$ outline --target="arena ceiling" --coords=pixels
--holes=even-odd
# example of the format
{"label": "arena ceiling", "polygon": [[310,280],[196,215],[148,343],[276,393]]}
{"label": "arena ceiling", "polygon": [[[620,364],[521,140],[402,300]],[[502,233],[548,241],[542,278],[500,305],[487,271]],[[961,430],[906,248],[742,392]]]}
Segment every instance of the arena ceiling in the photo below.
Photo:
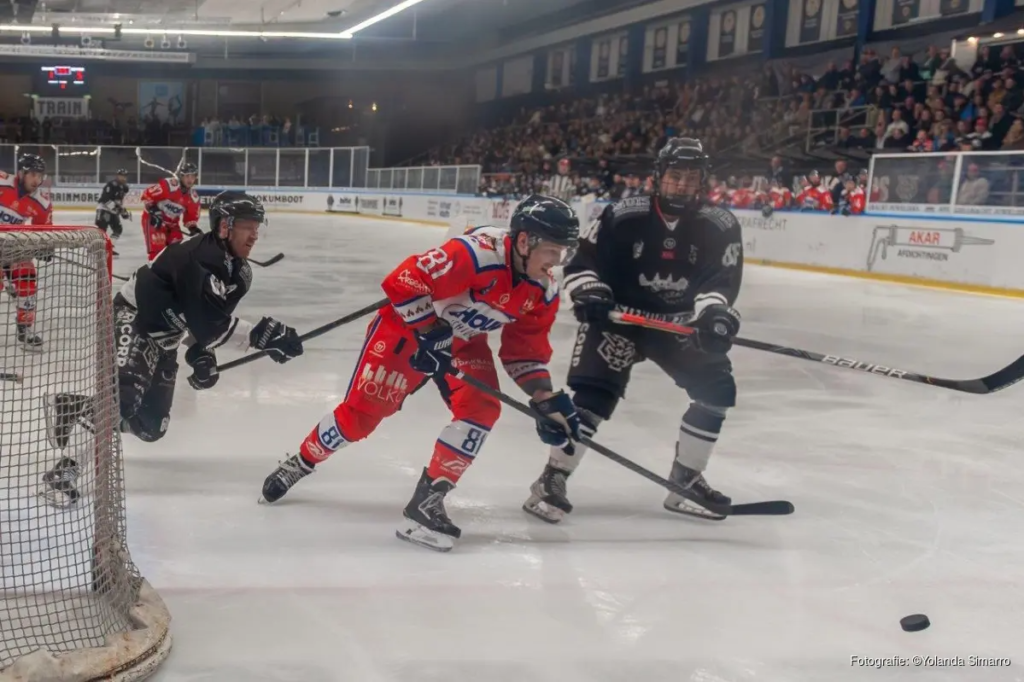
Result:
{"label": "arena ceiling", "polygon": [[[491,48],[524,36],[546,31],[629,6],[642,4],[648,0],[0,0],[0,20],[7,42],[19,40],[18,30],[30,30],[33,44],[46,43],[52,26],[59,24],[62,38],[76,40],[90,28],[98,28],[93,38],[109,47],[130,49],[155,48],[189,50],[200,55],[239,56],[347,58],[362,49],[363,59],[385,53],[405,59],[431,61],[481,47]],[[389,10],[396,9],[399,3],[411,6],[370,26],[362,25]],[[7,2],[12,2],[14,15],[7,15]],[[233,35],[239,31],[250,31],[251,36]],[[119,27],[118,37],[111,36],[115,26]]]}

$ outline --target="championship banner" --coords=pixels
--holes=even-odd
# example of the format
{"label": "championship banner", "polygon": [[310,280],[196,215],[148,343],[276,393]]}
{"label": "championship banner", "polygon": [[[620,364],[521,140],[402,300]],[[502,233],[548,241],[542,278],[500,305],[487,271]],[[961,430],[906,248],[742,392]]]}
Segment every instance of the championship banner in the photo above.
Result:
{"label": "championship banner", "polygon": [[940,12],[941,16],[953,16],[965,13],[969,11],[969,4],[968,0],[940,0]]}
{"label": "championship banner", "polygon": [[764,42],[764,36],[766,12],[764,3],[751,6],[750,11],[750,27],[748,41],[748,52],[759,52],[763,50]]}
{"label": "championship banner", "polygon": [[607,39],[599,41],[598,46],[597,79],[604,79],[608,78],[610,74],[610,63],[611,41]]}
{"label": "championship banner", "polygon": [[919,0],[894,0],[892,18],[892,25],[895,26],[909,23],[919,17]]}
{"label": "championship banner", "polygon": [[655,30],[653,37],[652,62],[651,69],[664,69],[667,65],[667,57],[668,27],[661,27]]}
{"label": "championship banner", "polygon": [[552,52],[551,65],[551,71],[549,81],[551,86],[557,88],[563,86],[564,52],[560,49]]}
{"label": "championship banner", "polygon": [[60,98],[34,97],[32,115],[35,120],[41,120],[48,117],[84,119],[89,117],[89,98]]}
{"label": "championship banner", "polygon": [[800,44],[817,42],[821,40],[821,30],[822,0],[804,0],[802,10],[799,39]]}
{"label": "championship banner", "polygon": [[627,35],[622,35],[619,40],[618,68],[617,75],[619,76],[623,76],[627,73],[628,67],[628,58],[629,44]]}
{"label": "championship banner", "polygon": [[856,35],[858,28],[857,24],[858,16],[858,0],[840,0],[837,17],[836,38]]}
{"label": "championship banner", "polygon": [[736,12],[732,10],[728,10],[721,14],[720,27],[720,32],[718,56],[723,57],[732,55],[735,51]]}
{"label": "championship banner", "polygon": [[691,24],[689,20],[684,20],[679,23],[678,30],[678,37],[676,51],[676,66],[685,66],[688,62],[688,57],[689,45],[691,34]]}

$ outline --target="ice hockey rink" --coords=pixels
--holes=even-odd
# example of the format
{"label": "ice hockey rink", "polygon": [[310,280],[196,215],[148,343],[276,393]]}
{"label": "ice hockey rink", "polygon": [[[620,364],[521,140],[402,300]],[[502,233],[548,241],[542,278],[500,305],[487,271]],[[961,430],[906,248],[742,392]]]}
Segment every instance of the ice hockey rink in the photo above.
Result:
{"label": "ice hockey rink", "polygon": [[[283,367],[265,359],[224,374],[215,390],[190,391],[183,368],[168,435],[157,444],[125,441],[129,542],[133,558],[170,607],[175,647],[155,681],[430,682],[836,682],[885,679],[972,682],[1024,680],[1024,461],[1024,384],[991,396],[970,396],[744,349],[732,352],[740,395],[706,475],[737,502],[790,499],[795,515],[707,522],[681,518],[662,510],[663,490],[592,452],[569,483],[576,511],[559,526],[545,525],[519,509],[547,457],[529,421],[508,409],[448,504],[464,540],[446,555],[398,542],[393,531],[448,413],[433,389],[424,389],[367,441],[340,452],[274,507],[256,505],[263,479],[344,394],[368,318],[309,342],[305,356]],[[1024,353],[1024,302],[749,265],[740,301],[744,336],[954,378],[984,376]],[[274,316],[304,332],[380,299],[379,279],[403,257],[441,242],[444,229],[357,218],[274,214],[253,256],[287,255],[281,263],[255,271],[254,287],[237,312],[244,317]],[[640,365],[615,419],[602,427],[597,440],[665,476],[686,397],[650,365]],[[124,276],[144,260],[138,222],[128,223],[114,271]],[[576,326],[564,310],[554,331],[556,382],[564,379]],[[920,634],[901,631],[899,618],[926,613],[933,626]],[[963,658],[963,667],[914,664],[914,657]],[[973,657],[1010,658],[1011,666],[972,666]],[[869,667],[883,657],[905,657],[906,667]],[[65,222],[86,223],[92,215],[67,212]]]}

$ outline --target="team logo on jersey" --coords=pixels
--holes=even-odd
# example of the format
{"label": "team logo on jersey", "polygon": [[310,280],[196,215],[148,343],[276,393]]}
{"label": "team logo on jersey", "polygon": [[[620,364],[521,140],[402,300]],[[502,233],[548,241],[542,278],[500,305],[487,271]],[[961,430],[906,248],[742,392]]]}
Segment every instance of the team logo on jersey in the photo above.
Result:
{"label": "team logo on jersey", "polygon": [[499,299],[499,305],[506,305],[509,301],[511,297],[510,294],[506,293],[507,294],[502,294],[500,298]]}
{"label": "team logo on jersey", "polygon": [[0,223],[14,225],[26,223],[28,219],[12,209],[5,206],[0,206]]}
{"label": "team logo on jersey", "polygon": [[370,351],[375,356],[381,357],[386,349],[386,343],[383,341],[377,341],[373,346]]}
{"label": "team logo on jersey", "polygon": [[397,277],[398,282],[411,291],[421,294],[427,294],[431,293],[429,287],[421,281],[415,278],[409,270],[405,269]]}
{"label": "team logo on jersey", "polygon": [[676,248],[676,241],[670,237],[665,239],[663,246],[664,249],[671,250]]}
{"label": "team logo on jersey", "polygon": [[534,299],[532,297],[525,300],[520,310],[520,314],[526,314],[530,312],[534,309],[535,305]]}
{"label": "team logo on jersey", "polygon": [[728,245],[723,256],[722,263],[723,267],[733,267],[737,265],[742,251],[742,244],[738,242]]}
{"label": "team logo on jersey", "polygon": [[648,278],[645,274],[641,273],[639,277],[639,282],[641,286],[657,293],[668,291],[674,291],[681,292],[686,290],[689,285],[689,281],[682,277],[677,280],[673,278],[671,274],[664,277],[656,273],[653,278]]}
{"label": "team logo on jersey", "polygon": [[612,371],[619,372],[629,368],[633,363],[636,353],[635,344],[624,336],[607,332],[602,332],[602,340],[597,349],[598,354]]}
{"label": "team logo on jersey", "polygon": [[643,241],[636,241],[633,246],[633,257],[635,260],[640,258],[643,252],[644,245]]}
{"label": "team logo on jersey", "polygon": [[496,240],[493,236],[487,235],[476,234],[469,237],[474,240],[480,248],[491,251],[497,251],[497,244]]}
{"label": "team logo on jersey", "polygon": [[237,285],[232,284],[228,285],[214,275],[211,274],[209,280],[212,293],[221,298],[225,299],[233,292],[237,289]]}

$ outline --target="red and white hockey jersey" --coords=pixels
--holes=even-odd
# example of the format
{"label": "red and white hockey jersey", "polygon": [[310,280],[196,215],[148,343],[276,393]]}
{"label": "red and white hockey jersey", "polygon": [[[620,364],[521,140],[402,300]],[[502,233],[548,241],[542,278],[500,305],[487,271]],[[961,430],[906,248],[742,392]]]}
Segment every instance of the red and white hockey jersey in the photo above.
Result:
{"label": "red and white hockey jersey", "polygon": [[738,209],[745,209],[750,208],[753,204],[755,196],[754,191],[749,187],[740,187],[732,192],[730,207]]}
{"label": "red and white hockey jersey", "polygon": [[775,210],[782,210],[790,208],[792,204],[792,193],[788,187],[772,187],[770,190],[770,203]]}
{"label": "red and white hockey jersey", "polygon": [[833,203],[831,195],[827,188],[822,185],[812,185],[805,188],[798,196],[796,200],[797,207],[802,210],[812,210],[831,211],[833,207]]}
{"label": "red and white hockey jersey", "polygon": [[851,214],[860,214],[864,212],[866,204],[866,195],[863,189],[859,187],[855,187],[852,191],[844,190],[843,197],[848,204],[849,208]]}
{"label": "red and white hockey jersey", "polygon": [[40,188],[31,194],[22,196],[17,175],[0,172],[0,224],[14,225],[19,224],[42,225],[52,225],[52,205],[47,190]]}
{"label": "red and white hockey jersey", "polygon": [[163,179],[143,192],[142,199],[147,211],[154,207],[158,208],[163,217],[163,227],[180,232],[181,227],[197,227],[200,215],[200,204],[198,194],[194,188],[187,190],[181,186],[177,178],[172,177]]}
{"label": "red and white hockey jersey", "polygon": [[511,262],[511,239],[507,231],[496,227],[486,226],[473,229],[422,255],[409,257],[384,279],[382,288],[392,304],[381,311],[383,319],[401,323],[413,329],[422,328],[440,319],[450,324],[454,337],[465,340],[501,330],[500,359],[509,375],[518,383],[550,377],[548,366],[552,353],[549,337],[559,303],[557,285],[553,280],[543,283],[515,276]]}

